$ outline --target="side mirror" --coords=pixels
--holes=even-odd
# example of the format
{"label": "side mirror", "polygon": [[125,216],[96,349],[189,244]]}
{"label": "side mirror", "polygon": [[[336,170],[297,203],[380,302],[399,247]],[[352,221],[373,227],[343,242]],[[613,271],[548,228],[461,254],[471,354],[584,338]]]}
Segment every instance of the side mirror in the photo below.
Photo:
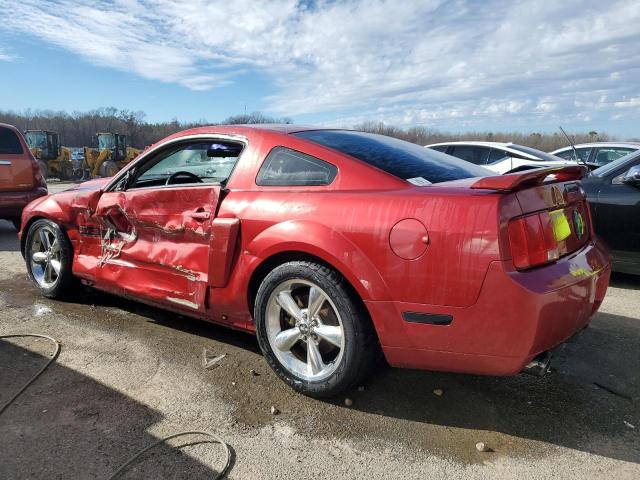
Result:
{"label": "side mirror", "polygon": [[622,183],[629,185],[636,186],[640,187],[640,165],[635,165],[628,170],[623,176]]}

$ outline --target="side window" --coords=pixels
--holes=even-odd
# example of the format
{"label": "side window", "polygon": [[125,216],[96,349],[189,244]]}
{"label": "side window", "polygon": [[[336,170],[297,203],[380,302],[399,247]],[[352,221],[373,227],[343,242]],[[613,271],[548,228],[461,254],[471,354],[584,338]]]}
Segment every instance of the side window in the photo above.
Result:
{"label": "side window", "polygon": [[477,165],[486,165],[489,157],[490,151],[489,147],[485,147],[466,145],[456,145],[453,149],[452,155]]}
{"label": "side window", "polygon": [[491,149],[488,160],[488,164],[493,164],[507,159],[508,157],[507,153],[501,150],[495,149]]}
{"label": "side window", "polygon": [[23,150],[22,146],[15,132],[7,128],[0,127],[0,154],[22,154]]}
{"label": "side window", "polygon": [[436,146],[432,146],[428,148],[430,148],[437,151],[445,153],[449,145],[438,145]]}
{"label": "side window", "polygon": [[183,144],[160,152],[155,156],[144,163],[128,188],[139,188],[165,185],[186,184],[216,184],[223,183],[228,180],[242,150],[242,145],[230,142],[200,141],[196,143]]}
{"label": "side window", "polygon": [[337,168],[333,165],[314,157],[285,147],[274,147],[265,159],[257,175],[256,184],[262,186],[318,186],[329,185],[334,179],[337,174]]}
{"label": "side window", "polygon": [[598,149],[595,160],[596,165],[604,165],[624,156],[636,150],[627,148],[621,148],[602,148]]}
{"label": "side window", "polygon": [[[576,151],[579,161],[584,162],[588,161],[591,154],[592,148],[590,147],[584,147],[582,148],[577,148]],[[566,160],[575,161],[575,157],[574,152],[572,148],[559,152],[554,155]]]}

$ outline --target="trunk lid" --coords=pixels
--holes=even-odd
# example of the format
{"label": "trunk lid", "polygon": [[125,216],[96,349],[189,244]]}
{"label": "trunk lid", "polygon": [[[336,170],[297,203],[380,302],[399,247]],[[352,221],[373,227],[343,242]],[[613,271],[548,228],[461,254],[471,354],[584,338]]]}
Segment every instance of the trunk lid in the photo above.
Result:
{"label": "trunk lid", "polygon": [[578,181],[589,171],[586,167],[578,165],[564,167],[539,169],[513,174],[481,178],[471,185],[472,189],[492,190],[514,197],[521,213],[517,214],[514,209],[504,211],[504,231],[509,247],[504,249],[503,253],[510,252],[516,268],[524,269],[546,264],[580,249],[593,235],[591,220],[585,193]]}
{"label": "trunk lid", "polygon": [[591,237],[591,220],[585,193],[578,181],[568,181],[543,185],[516,192],[515,194],[524,214],[540,211],[547,211],[551,219],[552,228],[557,245],[559,257],[569,254],[581,248]]}

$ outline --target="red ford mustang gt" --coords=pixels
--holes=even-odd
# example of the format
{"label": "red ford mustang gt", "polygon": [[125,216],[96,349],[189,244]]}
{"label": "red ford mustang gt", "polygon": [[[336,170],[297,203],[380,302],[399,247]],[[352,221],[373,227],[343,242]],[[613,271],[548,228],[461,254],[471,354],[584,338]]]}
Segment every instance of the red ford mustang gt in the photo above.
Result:
{"label": "red ford mustang gt", "polygon": [[88,182],[30,203],[22,215],[21,246],[31,281],[49,298],[73,294],[78,280],[95,288],[238,329],[255,332],[268,363],[288,385],[310,396],[334,395],[362,380],[380,350],[392,366],[507,376],[528,369],[546,370],[548,352],[586,325],[606,294],[610,270],[608,253],[595,237],[580,179],[584,172],[580,165],[492,177],[487,170],[438,152],[388,137],[352,131],[286,126],[217,126],[184,131],[158,142],[113,178]]}

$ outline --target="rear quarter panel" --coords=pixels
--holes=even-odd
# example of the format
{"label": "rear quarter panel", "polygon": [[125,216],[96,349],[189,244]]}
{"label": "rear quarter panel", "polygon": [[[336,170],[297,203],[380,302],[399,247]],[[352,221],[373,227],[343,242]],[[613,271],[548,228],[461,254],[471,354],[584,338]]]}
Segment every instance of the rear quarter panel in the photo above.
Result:
{"label": "rear quarter panel", "polygon": [[[399,191],[240,191],[231,191],[223,203],[219,214],[241,218],[241,253],[263,259],[282,251],[301,251],[325,258],[345,275],[365,300],[390,300],[438,305],[469,306],[476,300],[489,263],[499,258],[498,217],[497,196],[465,193],[435,188],[424,188]],[[416,259],[406,260],[396,255],[390,247],[389,238],[392,227],[402,219],[416,219],[423,223],[428,233],[428,243],[423,254]]]}

